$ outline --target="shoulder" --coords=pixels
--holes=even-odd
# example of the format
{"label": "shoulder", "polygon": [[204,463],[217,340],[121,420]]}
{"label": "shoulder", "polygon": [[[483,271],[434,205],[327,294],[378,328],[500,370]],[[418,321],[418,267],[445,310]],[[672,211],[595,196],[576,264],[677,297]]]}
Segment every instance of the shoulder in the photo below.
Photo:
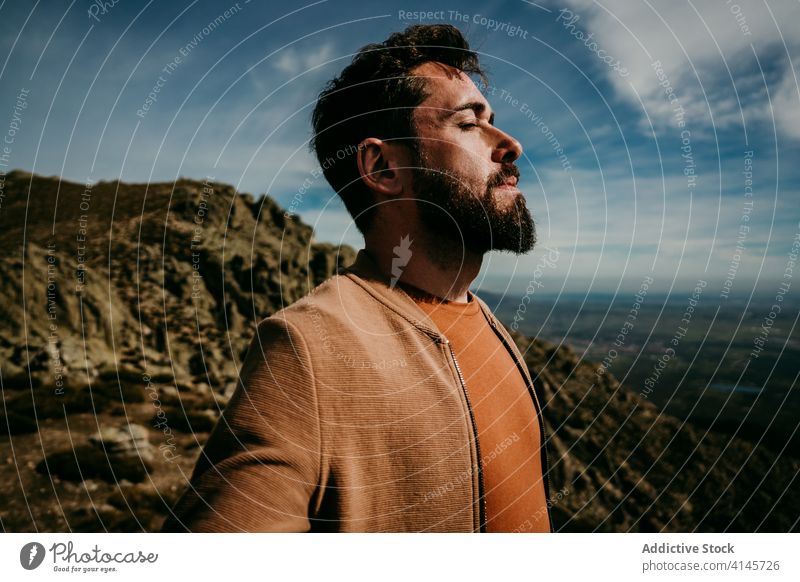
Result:
{"label": "shoulder", "polygon": [[360,286],[347,276],[337,274],[323,282],[297,301],[278,311],[263,321],[259,325],[270,325],[266,322],[277,320],[284,322],[285,326],[305,335],[321,320],[330,321],[338,321],[358,319],[368,312],[372,306],[368,293]]}
{"label": "shoulder", "polygon": [[312,369],[315,362],[322,370],[324,362],[319,360],[331,350],[332,342],[351,340],[363,327],[362,322],[370,319],[371,299],[358,285],[345,276],[335,275],[313,289],[303,297],[259,322],[250,346],[245,368],[262,365],[266,361],[300,362],[303,368]]}

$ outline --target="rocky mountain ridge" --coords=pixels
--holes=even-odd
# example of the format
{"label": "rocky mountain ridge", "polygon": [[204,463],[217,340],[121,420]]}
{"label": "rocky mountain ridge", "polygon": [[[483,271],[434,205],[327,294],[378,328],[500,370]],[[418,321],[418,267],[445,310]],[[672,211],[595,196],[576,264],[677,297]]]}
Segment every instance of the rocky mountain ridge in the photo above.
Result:
{"label": "rocky mountain ridge", "polygon": [[[314,242],[312,228],[286,212],[267,195],[259,199],[212,180],[180,179],[173,183],[127,184],[119,181],[82,184],[16,171],[5,176],[0,207],[0,285],[0,383],[4,403],[0,425],[0,488],[7,496],[0,506],[3,531],[155,531],[185,484],[201,446],[234,388],[239,367],[256,322],[294,301],[354,259],[355,249]],[[706,433],[666,415],[609,376],[598,376],[594,365],[580,360],[571,349],[515,334],[545,408],[553,486],[552,509],[557,528],[563,531],[787,531],[798,528],[797,474],[800,468],[796,457],[780,456],[744,440]]]}

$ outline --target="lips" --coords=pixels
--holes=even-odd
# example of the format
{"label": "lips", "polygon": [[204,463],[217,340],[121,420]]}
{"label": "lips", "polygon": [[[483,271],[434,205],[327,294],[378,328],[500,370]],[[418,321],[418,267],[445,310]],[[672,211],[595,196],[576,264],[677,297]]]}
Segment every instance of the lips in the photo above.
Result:
{"label": "lips", "polygon": [[518,191],[517,185],[518,179],[512,176],[507,178],[496,187],[502,189]]}
{"label": "lips", "polygon": [[516,165],[511,164],[511,165],[505,167],[501,170],[495,173],[488,182],[489,190],[493,190],[494,188],[510,191],[519,192],[518,187],[517,188],[520,173]]}

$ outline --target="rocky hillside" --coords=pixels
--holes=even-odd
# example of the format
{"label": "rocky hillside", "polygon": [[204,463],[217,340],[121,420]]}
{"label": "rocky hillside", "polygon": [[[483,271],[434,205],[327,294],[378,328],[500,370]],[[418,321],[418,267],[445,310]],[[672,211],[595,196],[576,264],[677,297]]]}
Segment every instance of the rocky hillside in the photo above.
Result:
{"label": "rocky hillside", "polygon": [[715,532],[777,532],[798,531],[800,514],[800,462],[797,451],[787,451],[782,455],[742,439],[700,429],[661,412],[652,403],[620,385],[612,375],[596,375],[597,366],[580,360],[568,346],[558,348],[515,334],[515,339],[523,352],[545,406],[545,419],[551,438],[548,446],[556,489],[552,505],[554,520],[562,531]]}
{"label": "rocky hillside", "polygon": [[[0,524],[5,531],[155,531],[185,484],[201,446],[227,400],[256,322],[302,296],[356,256],[353,249],[314,242],[312,228],[285,214],[268,195],[258,200],[225,184],[181,179],[174,183],[128,184],[117,182],[78,184],[16,171],[6,176],[0,200],[0,382],[4,404],[0,419]],[[516,335],[546,406],[553,480],[553,513],[558,528],[567,531],[721,531],[786,531],[796,526],[799,503],[795,479],[800,465],[795,457],[779,457],[750,443],[703,432],[659,414],[654,405],[621,388],[611,376],[598,377],[568,349]]]}

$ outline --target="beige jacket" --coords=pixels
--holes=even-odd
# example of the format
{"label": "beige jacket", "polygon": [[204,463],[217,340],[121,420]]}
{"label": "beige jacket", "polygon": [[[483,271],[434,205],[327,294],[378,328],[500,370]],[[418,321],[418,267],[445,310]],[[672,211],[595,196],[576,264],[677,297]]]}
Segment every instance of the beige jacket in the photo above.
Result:
{"label": "beige jacket", "polygon": [[[310,292],[307,296],[262,321],[243,365],[239,386],[200,455],[189,486],[164,524],[164,531],[478,532],[486,530],[479,446],[472,412],[458,364],[448,341],[410,296],[397,287],[393,288],[362,249],[354,263]],[[483,301],[478,300],[491,325],[515,358],[539,412],[531,376],[514,342]],[[546,452],[542,449],[546,494],[549,500]],[[539,417],[544,442],[544,427]]]}

